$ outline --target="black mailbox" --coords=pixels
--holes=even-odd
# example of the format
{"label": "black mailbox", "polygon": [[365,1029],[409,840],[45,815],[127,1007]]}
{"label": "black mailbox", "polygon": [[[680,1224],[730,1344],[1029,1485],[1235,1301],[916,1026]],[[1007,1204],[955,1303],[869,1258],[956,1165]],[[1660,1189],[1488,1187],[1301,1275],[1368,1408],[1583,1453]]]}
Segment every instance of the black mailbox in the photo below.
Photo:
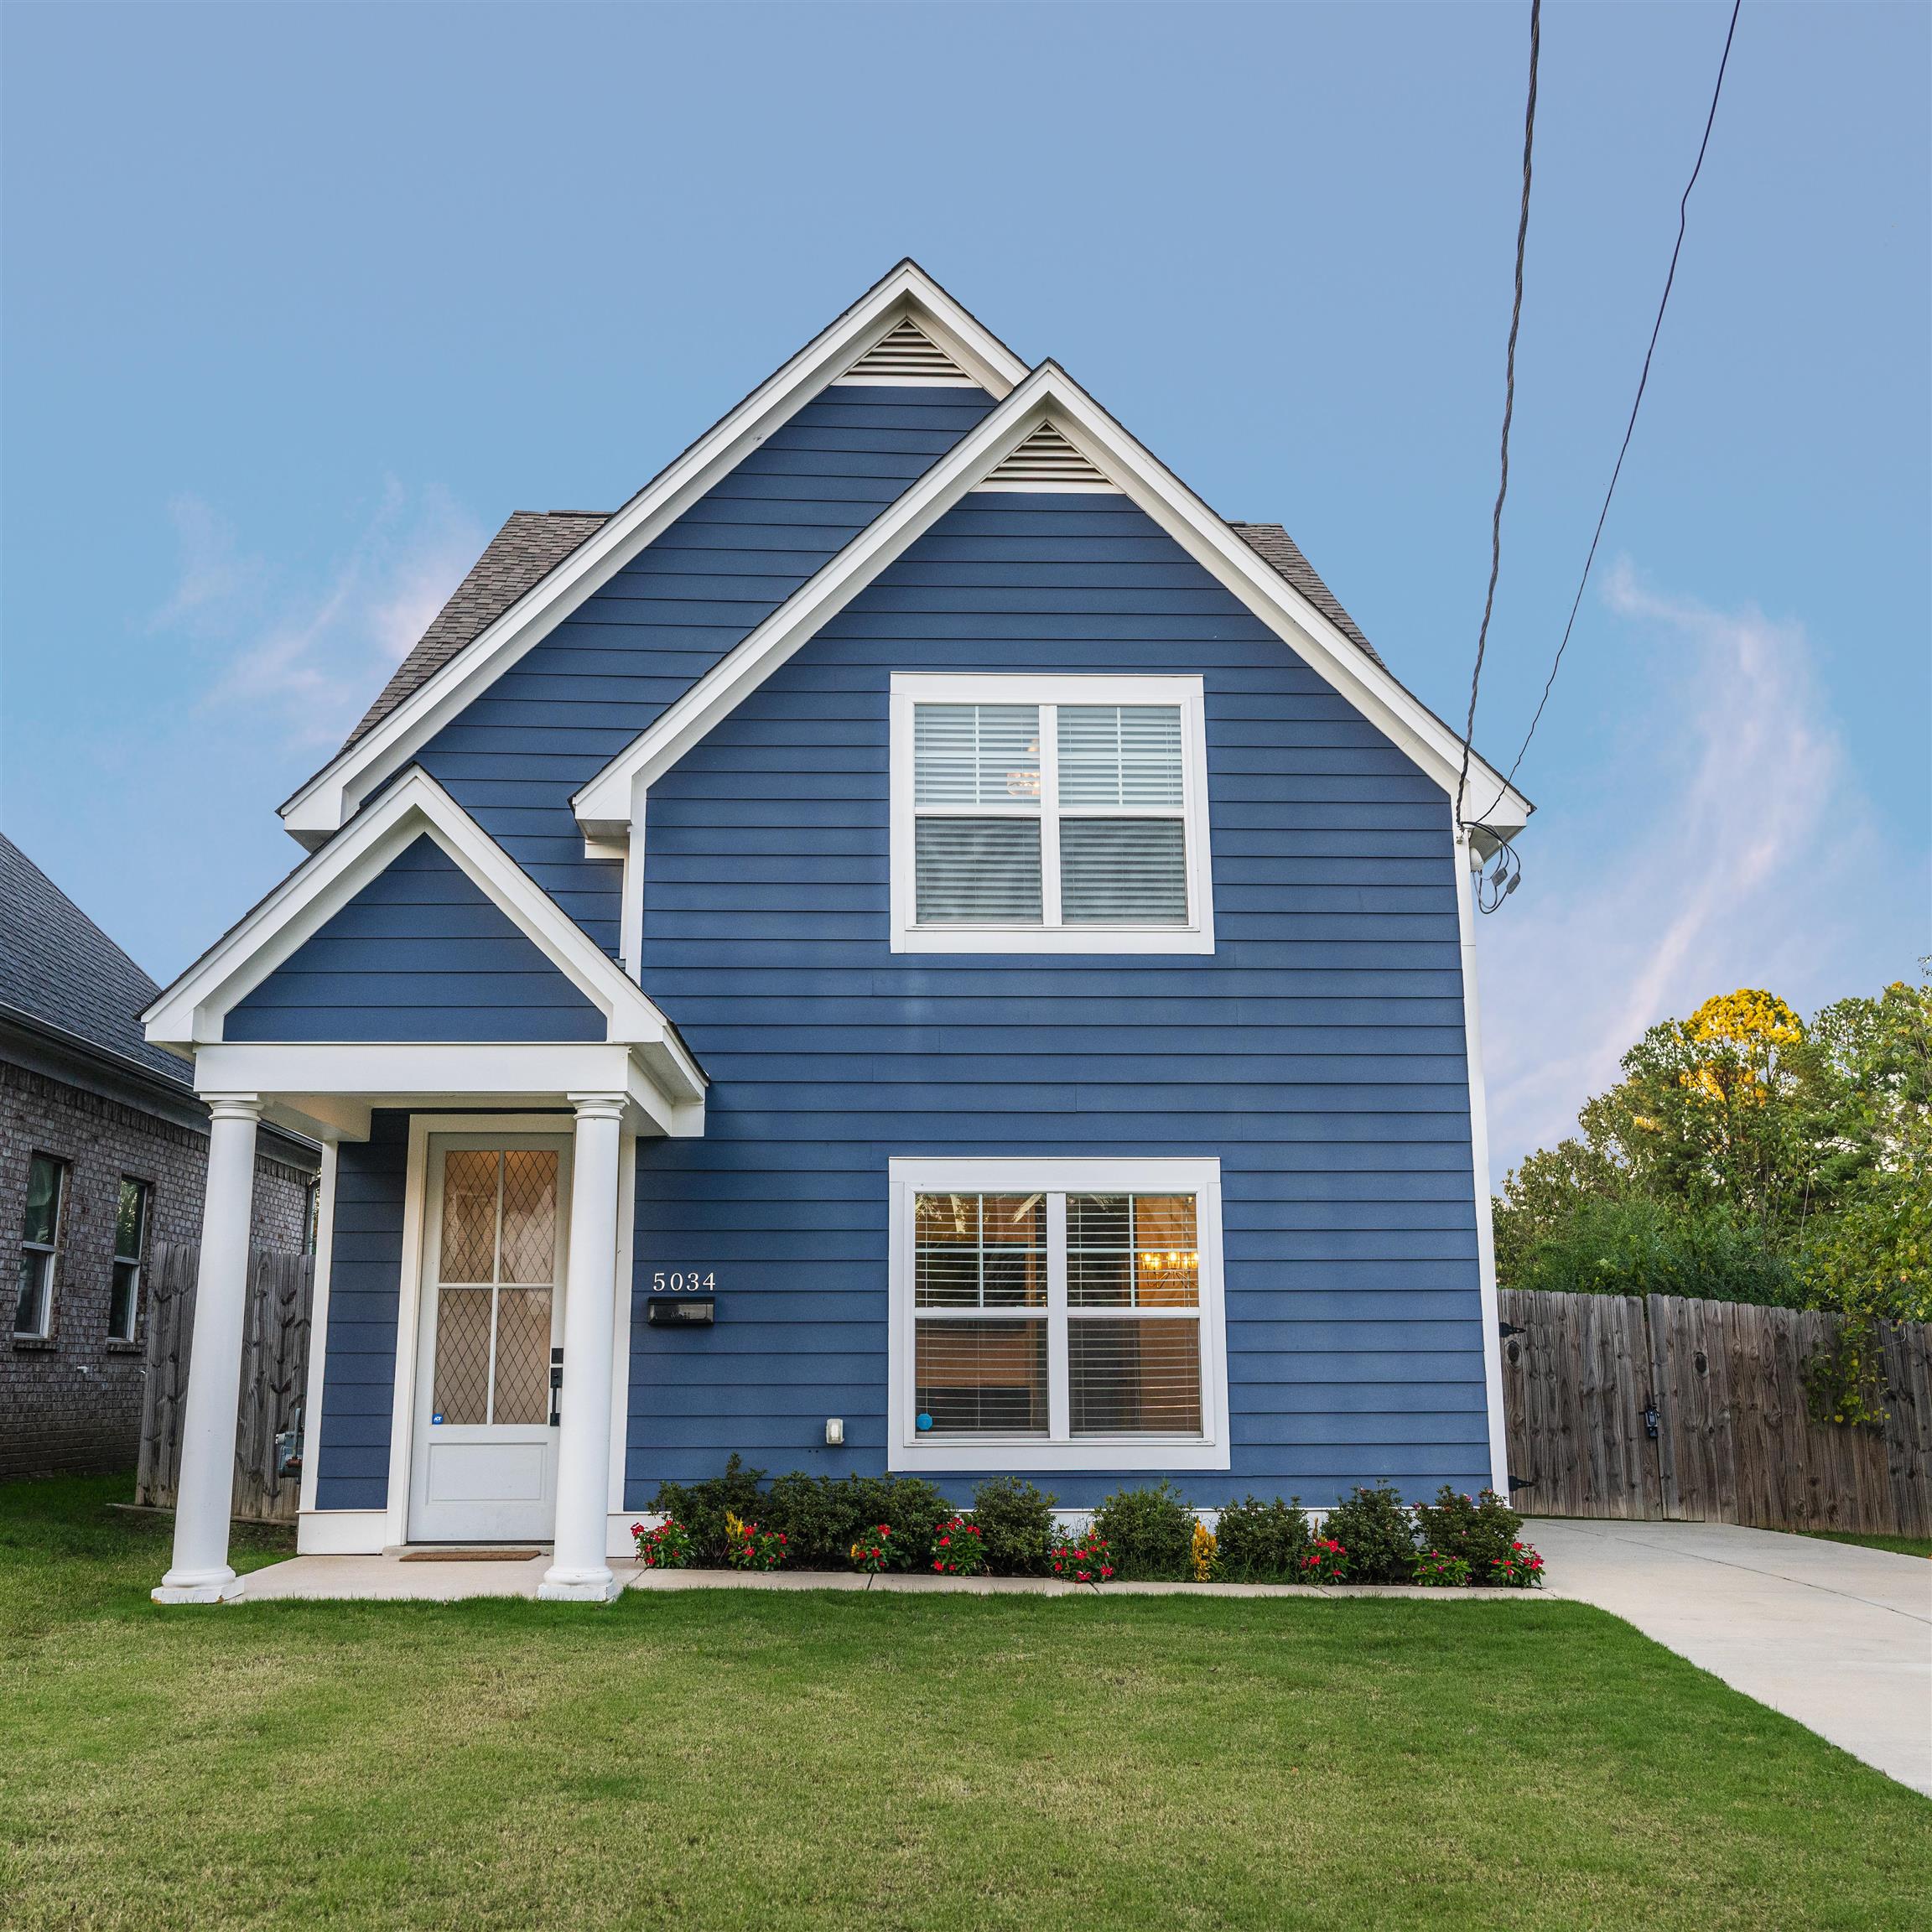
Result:
{"label": "black mailbox", "polygon": [[649,1325],[687,1327],[714,1324],[714,1297],[708,1296],[653,1296],[648,1302],[647,1319]]}

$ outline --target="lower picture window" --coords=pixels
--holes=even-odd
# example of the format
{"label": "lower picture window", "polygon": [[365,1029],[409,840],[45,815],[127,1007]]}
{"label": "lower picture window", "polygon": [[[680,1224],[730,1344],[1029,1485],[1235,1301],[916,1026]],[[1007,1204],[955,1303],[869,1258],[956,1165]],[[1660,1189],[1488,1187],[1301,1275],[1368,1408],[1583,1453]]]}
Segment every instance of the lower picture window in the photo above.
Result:
{"label": "lower picture window", "polygon": [[1041,1163],[894,1161],[897,1229],[894,1270],[896,1383],[905,1410],[904,1466],[1000,1467],[1225,1466],[1218,1268],[1218,1175],[1213,1161]]}

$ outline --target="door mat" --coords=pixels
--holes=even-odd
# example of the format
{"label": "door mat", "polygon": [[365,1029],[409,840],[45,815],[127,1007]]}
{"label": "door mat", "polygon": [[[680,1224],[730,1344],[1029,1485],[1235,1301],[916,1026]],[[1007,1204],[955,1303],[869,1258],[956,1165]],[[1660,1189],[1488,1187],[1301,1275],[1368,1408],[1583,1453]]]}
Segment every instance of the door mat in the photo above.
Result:
{"label": "door mat", "polygon": [[544,1553],[538,1549],[519,1547],[489,1547],[482,1548],[428,1548],[406,1551],[397,1559],[402,1562],[515,1562],[534,1560]]}

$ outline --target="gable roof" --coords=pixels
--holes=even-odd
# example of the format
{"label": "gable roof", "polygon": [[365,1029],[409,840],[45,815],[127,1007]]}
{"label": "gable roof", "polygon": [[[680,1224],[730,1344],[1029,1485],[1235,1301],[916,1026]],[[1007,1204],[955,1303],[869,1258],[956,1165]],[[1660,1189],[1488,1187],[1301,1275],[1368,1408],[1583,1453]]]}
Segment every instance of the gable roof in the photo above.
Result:
{"label": "gable roof", "polygon": [[190,1091],[188,1067],[179,1057],[147,1041],[137,1016],[158,991],[156,983],[8,838],[0,834],[0,1011],[11,1012]]}
{"label": "gable roof", "polygon": [[[630,835],[635,787],[652,784],[948,510],[1046,423],[1289,645],[1304,662],[1447,792],[1456,793],[1462,758],[1462,736],[1393,677],[1350,626],[1351,636],[1259,547],[1239,535],[1053,361],[1043,363],[832,559],[574,795],[571,805],[587,837],[616,842]],[[1470,774],[1497,788],[1488,837],[1521,828],[1534,808],[1498,772],[1472,753]]]}
{"label": "gable roof", "polygon": [[347,750],[452,657],[474,641],[488,625],[539,582],[608,520],[610,512],[512,512],[345,741]]}
{"label": "gable roof", "polygon": [[142,1015],[149,1041],[190,1049],[225,1042],[225,1017],[417,839],[427,835],[605,1016],[607,1041],[626,1045],[647,1067],[662,1090],[675,1100],[702,1097],[706,1078],[662,1013],[621,966],[595,945],[434,780],[413,766],[334,838],[311,854],[151,1003]]}
{"label": "gable roof", "polygon": [[916,263],[906,258],[678,457],[479,631],[372,720],[279,808],[287,830],[311,849],[335,834],[362,803],[480,690],[604,584],[808,401],[839,378],[910,315],[948,356],[995,398],[1005,396],[1027,373],[1026,364]]}

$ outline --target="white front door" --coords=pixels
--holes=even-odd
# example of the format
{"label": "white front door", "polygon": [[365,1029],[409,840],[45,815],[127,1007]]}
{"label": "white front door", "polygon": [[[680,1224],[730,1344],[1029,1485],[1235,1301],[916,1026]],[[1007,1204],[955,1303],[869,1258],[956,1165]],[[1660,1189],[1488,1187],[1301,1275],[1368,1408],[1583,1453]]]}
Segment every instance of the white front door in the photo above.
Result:
{"label": "white front door", "polygon": [[411,1542],[549,1540],[554,1526],[558,1430],[552,1426],[551,1352],[562,1342],[570,1142],[540,1135],[454,1135],[432,1137],[428,1145],[421,1313],[408,1533]]}

